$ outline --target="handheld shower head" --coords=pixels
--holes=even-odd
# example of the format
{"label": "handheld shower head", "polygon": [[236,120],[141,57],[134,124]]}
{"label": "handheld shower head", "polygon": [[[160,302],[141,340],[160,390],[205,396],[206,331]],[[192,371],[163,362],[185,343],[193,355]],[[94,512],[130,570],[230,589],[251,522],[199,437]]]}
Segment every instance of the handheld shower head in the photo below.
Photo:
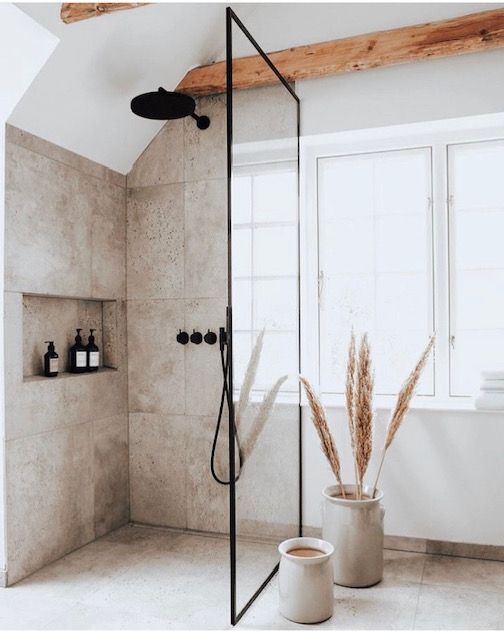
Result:
{"label": "handheld shower head", "polygon": [[194,99],[190,96],[180,93],[167,91],[160,86],[158,91],[145,93],[134,97],[131,101],[131,108],[132,112],[141,117],[158,120],[166,120],[177,119],[189,116],[196,120],[197,125],[199,129],[207,129],[210,124],[210,119],[206,116],[198,116],[195,112],[196,104]]}

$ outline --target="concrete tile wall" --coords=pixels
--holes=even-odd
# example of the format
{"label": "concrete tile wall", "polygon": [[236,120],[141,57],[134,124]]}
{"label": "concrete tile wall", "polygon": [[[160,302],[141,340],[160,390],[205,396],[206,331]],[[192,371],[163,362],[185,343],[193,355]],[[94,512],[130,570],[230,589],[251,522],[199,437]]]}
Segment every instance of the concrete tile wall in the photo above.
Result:
{"label": "concrete tile wall", "polygon": [[[226,165],[225,100],[220,96],[200,100],[196,111],[212,118],[210,128],[200,132],[192,119],[168,122],[136,162],[127,179],[127,268],[131,515],[133,521],[182,528],[222,532],[228,531],[228,491],[214,482],[209,471],[211,445],[220,398],[221,377],[218,345],[183,345],[176,343],[178,329],[206,331],[224,326],[227,291]],[[224,439],[220,444],[220,455],[228,449]]]}
{"label": "concrete tile wall", "polygon": [[[13,583],[51,561],[128,521],[129,517],[126,337],[126,252],[125,177],[20,130],[8,126],[6,157],[5,368],[6,372],[6,504],[8,584]],[[104,298],[118,301],[115,315],[109,308],[101,321],[116,324],[114,358],[117,369],[82,375],[24,381],[22,373],[31,374],[35,365],[30,355],[36,343],[36,326],[23,326],[23,293],[80,298]],[[75,313],[91,323],[96,304],[68,300],[71,318],[61,309],[54,315],[55,331],[62,335],[75,329]],[[47,339],[47,327],[40,326],[39,341]]]}
{"label": "concrete tile wall", "polygon": [[[209,130],[200,131],[191,119],[168,122],[136,162],[127,179],[127,267],[131,514],[132,520],[150,524],[216,532],[228,532],[228,491],[211,477],[209,465],[222,384],[218,345],[179,345],[175,340],[178,329],[206,331],[224,326],[227,294],[226,104],[223,96],[201,99],[196,111],[212,118]],[[250,536],[278,536],[293,532],[293,520],[297,515],[298,485],[297,442],[290,434],[298,419],[298,407],[287,407],[273,415],[252,457],[245,466],[238,491],[239,534]],[[261,91],[237,93],[236,141],[244,143],[293,136],[293,102],[281,88]],[[218,445],[217,464],[221,477],[227,478],[227,422],[224,418]]]}

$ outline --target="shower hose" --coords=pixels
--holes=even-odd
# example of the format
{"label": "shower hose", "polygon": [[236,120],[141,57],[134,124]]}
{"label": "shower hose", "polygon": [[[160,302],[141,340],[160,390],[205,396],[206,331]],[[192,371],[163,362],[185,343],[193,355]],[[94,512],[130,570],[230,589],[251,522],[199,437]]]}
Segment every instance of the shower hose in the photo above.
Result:
{"label": "shower hose", "polygon": [[[220,484],[226,486],[230,484],[230,480],[224,480],[218,476],[215,466],[215,457],[222,420],[225,400],[227,400],[229,407],[232,401],[232,397],[228,386],[229,356],[229,350],[227,346],[227,338],[225,329],[221,328],[219,335],[220,356],[223,379],[223,384],[219,409],[215,432],[211,452],[211,456],[210,465],[211,473],[215,481]],[[242,461],[242,454],[236,424],[233,425],[234,436],[238,452],[238,457],[239,467],[235,478],[236,482],[240,476]],[[226,350],[226,355],[223,354]]]}

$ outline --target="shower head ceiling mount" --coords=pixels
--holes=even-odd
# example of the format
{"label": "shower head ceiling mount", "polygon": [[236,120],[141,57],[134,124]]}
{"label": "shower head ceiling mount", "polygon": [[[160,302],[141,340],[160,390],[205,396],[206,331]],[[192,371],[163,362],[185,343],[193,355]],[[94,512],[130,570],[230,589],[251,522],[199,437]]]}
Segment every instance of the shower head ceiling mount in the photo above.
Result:
{"label": "shower head ceiling mount", "polygon": [[168,120],[177,119],[189,116],[196,120],[197,125],[199,129],[207,129],[210,124],[210,119],[206,116],[200,115],[199,117],[195,112],[196,104],[194,99],[190,96],[182,93],[166,91],[163,87],[159,87],[158,91],[145,93],[137,96],[131,100],[131,108],[132,112],[141,117],[157,120]]}

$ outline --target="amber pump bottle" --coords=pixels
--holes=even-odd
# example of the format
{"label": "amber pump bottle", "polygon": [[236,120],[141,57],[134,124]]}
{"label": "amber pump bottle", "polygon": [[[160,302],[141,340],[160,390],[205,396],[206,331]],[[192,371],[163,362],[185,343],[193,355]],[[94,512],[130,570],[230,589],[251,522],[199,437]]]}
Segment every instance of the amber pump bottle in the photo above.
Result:
{"label": "amber pump bottle", "polygon": [[77,329],[77,334],[75,338],[75,342],[72,346],[69,351],[70,371],[73,373],[81,373],[87,371],[87,352],[86,347],[83,346],[82,342],[82,338],[80,335],[81,329]]}
{"label": "amber pump bottle", "polygon": [[45,343],[49,345],[47,351],[44,356],[44,375],[47,377],[55,377],[58,375],[59,367],[59,357],[55,350],[54,341],[46,341]]}
{"label": "amber pump bottle", "polygon": [[95,337],[93,334],[96,329],[90,329],[90,335],[88,341],[87,348],[87,371],[98,371],[99,365],[100,356],[100,352],[98,347],[95,342]]}

